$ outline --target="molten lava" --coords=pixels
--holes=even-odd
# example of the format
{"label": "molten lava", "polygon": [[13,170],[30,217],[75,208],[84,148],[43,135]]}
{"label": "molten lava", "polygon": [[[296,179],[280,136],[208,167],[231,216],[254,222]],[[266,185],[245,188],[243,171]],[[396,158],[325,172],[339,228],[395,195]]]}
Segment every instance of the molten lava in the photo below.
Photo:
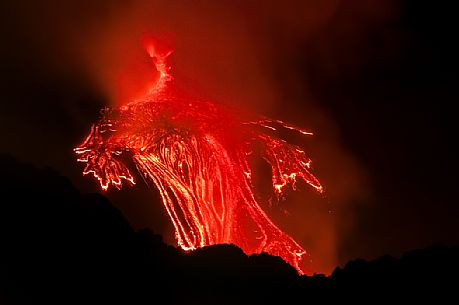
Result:
{"label": "molten lava", "polygon": [[233,112],[210,101],[187,97],[174,90],[167,58],[170,52],[159,54],[151,44],[147,49],[156,66],[159,76],[158,81],[142,98],[134,100],[119,108],[104,109],[99,121],[91,127],[91,131],[82,144],[75,149],[79,161],[86,163],[84,174],[93,174],[105,191],[111,185],[120,188],[124,179],[128,184],[135,184],[134,177],[126,165],[122,163],[123,154],[132,158],[137,170],[147,183],[153,183],[159,191],[165,208],[173,224],[178,245],[185,250],[216,244],[229,243],[237,245],[247,254],[266,252],[282,258],[302,273],[311,271],[309,254],[296,242],[272,222],[255,198],[251,181],[252,173],[249,163],[250,154],[258,153],[272,168],[272,187],[279,196],[285,191],[284,187],[301,179],[319,192],[323,191],[321,184],[311,172],[311,161],[299,147],[290,144],[272,134],[278,128],[292,129],[306,135],[310,133],[288,125],[280,121],[261,118],[253,120],[242,120]]}

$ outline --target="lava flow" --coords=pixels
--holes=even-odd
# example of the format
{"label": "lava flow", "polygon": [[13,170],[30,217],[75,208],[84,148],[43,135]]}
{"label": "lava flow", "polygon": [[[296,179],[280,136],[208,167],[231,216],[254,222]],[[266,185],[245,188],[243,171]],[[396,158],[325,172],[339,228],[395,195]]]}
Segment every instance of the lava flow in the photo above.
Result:
{"label": "lava flow", "polygon": [[79,161],[86,163],[84,174],[94,174],[104,191],[111,185],[120,188],[124,180],[131,185],[135,183],[133,174],[121,160],[131,157],[139,174],[148,183],[153,183],[159,191],[165,208],[173,224],[178,245],[186,251],[209,245],[228,243],[237,245],[247,254],[266,252],[282,258],[301,273],[312,272],[310,256],[301,246],[272,222],[255,198],[251,179],[252,173],[249,163],[250,156],[256,153],[271,166],[273,191],[279,196],[283,195],[286,186],[301,179],[320,193],[324,190],[319,181],[310,171],[311,161],[300,147],[290,144],[273,134],[275,130],[284,128],[294,130],[306,135],[312,134],[277,120],[258,118],[254,120],[241,120],[231,111],[210,101],[193,98],[178,93],[173,88],[173,78],[166,60],[170,53],[158,53],[152,44],[147,49],[160,76],[157,81],[142,98],[136,99],[121,107],[103,109],[99,121],[91,127],[91,131],[82,144],[74,149]]}

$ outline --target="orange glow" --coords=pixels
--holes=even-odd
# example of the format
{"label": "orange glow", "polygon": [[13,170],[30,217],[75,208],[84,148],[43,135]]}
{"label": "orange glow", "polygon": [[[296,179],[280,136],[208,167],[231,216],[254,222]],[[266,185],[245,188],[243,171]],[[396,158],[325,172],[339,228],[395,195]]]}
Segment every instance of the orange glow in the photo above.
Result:
{"label": "orange glow", "polygon": [[83,174],[93,174],[105,191],[110,185],[120,188],[123,180],[134,185],[134,178],[128,168],[122,162],[123,154],[131,156],[137,169],[147,183],[153,183],[159,191],[165,208],[173,224],[178,245],[186,251],[209,245],[225,243],[235,244],[248,254],[265,252],[282,258],[302,273],[312,273],[311,257],[301,246],[272,222],[255,198],[251,181],[252,173],[248,160],[250,155],[256,152],[272,167],[272,187],[277,195],[283,195],[285,185],[292,185],[294,189],[298,177],[320,193],[324,191],[317,178],[310,172],[311,162],[303,150],[273,135],[274,131],[284,128],[308,135],[313,134],[286,124],[282,121],[263,118],[252,121],[240,121],[233,111],[224,108],[213,102],[184,96],[173,91],[173,78],[166,60],[172,51],[158,51],[154,44],[146,42],[145,46],[159,73],[159,78],[143,97],[134,99],[121,107],[103,110],[100,120],[91,127],[90,135],[75,149],[79,162],[87,163]]}

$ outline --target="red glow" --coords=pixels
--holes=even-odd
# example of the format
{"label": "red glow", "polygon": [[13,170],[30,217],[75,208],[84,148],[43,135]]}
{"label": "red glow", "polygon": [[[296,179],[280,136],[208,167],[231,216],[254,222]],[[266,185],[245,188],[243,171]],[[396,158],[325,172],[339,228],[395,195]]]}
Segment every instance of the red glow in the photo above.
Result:
{"label": "red glow", "polygon": [[245,121],[238,119],[235,113],[212,102],[183,96],[173,90],[172,82],[173,78],[166,60],[172,51],[159,51],[152,42],[145,41],[145,46],[156,67],[159,77],[157,81],[142,98],[138,98],[116,109],[104,109],[100,120],[91,127],[91,131],[83,143],[75,149],[79,161],[87,163],[83,174],[94,174],[104,191],[111,185],[120,188],[123,180],[134,185],[134,178],[120,156],[125,153],[132,157],[136,167],[147,183],[153,183],[159,190],[165,208],[174,226],[178,245],[186,251],[209,245],[225,243],[235,244],[248,254],[265,252],[281,257],[301,273],[311,272],[310,256],[301,246],[274,224],[260,206],[255,198],[251,181],[252,173],[248,160],[250,155],[256,152],[272,167],[272,186],[277,195],[282,195],[285,185],[294,185],[299,177],[321,194],[323,190],[321,184],[310,171],[311,161],[303,150],[273,135],[273,131],[282,128],[294,130],[306,135],[311,133],[286,124],[282,121],[263,118]]}

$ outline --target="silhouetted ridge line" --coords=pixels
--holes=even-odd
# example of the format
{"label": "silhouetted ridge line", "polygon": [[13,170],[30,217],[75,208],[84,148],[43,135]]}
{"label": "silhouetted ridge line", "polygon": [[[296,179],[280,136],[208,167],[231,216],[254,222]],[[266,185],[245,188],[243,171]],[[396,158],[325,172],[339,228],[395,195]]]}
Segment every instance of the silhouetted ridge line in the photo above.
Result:
{"label": "silhouetted ridge line", "polygon": [[203,248],[191,253],[185,253],[164,243],[160,236],[147,229],[135,232],[120,212],[101,194],[82,194],[72,186],[69,180],[50,169],[38,169],[30,165],[18,162],[11,156],[0,154],[0,300],[1,304],[145,304],[161,303],[172,304],[251,304],[289,303],[317,299],[325,301],[337,298],[341,301],[351,301],[394,300],[401,297],[420,300],[428,296],[436,296],[438,301],[442,298],[454,298],[457,287],[459,248],[455,247],[436,246],[407,253],[400,258],[385,256],[370,262],[359,259],[350,262],[342,268],[337,268],[329,278],[322,275],[308,276],[298,276],[295,270],[279,258],[264,254],[248,257],[235,245],[218,245]]}

